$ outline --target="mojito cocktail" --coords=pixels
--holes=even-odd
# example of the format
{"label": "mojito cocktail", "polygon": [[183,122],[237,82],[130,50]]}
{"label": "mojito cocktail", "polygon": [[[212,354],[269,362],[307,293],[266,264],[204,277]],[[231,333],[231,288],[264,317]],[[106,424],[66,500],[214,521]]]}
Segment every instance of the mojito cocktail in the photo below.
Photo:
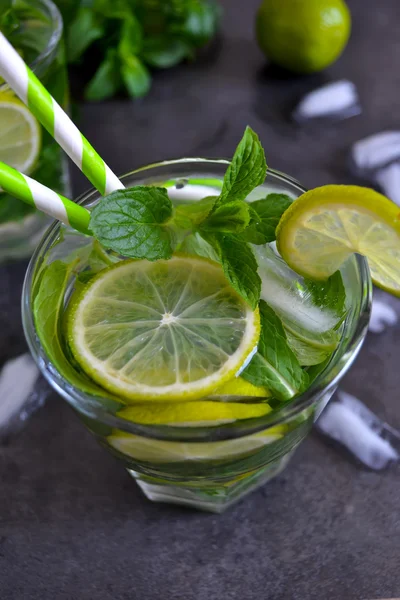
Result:
{"label": "mojito cocktail", "polygon": [[[77,200],[91,211],[92,230],[98,238],[88,237],[57,223],[48,232],[31,261],[26,280],[23,301],[24,326],[31,351],[49,382],[73,407],[101,445],[117,457],[151,500],[179,503],[217,512],[281,472],[355,357],[367,330],[371,285],[366,260],[354,254],[325,281],[312,281],[295,273],[283,260],[274,244],[276,225],[304,189],[289,177],[266,168],[254,161],[250,169],[239,155],[249,141],[247,132],[231,163],[220,160],[186,159],[151,165],[121,178],[127,188],[102,199],[95,190]],[[250,189],[243,182],[249,173],[257,176]],[[112,221],[117,214],[120,225],[118,231]],[[129,233],[123,228],[124,219],[129,220]],[[244,198],[232,200],[233,193]]]}

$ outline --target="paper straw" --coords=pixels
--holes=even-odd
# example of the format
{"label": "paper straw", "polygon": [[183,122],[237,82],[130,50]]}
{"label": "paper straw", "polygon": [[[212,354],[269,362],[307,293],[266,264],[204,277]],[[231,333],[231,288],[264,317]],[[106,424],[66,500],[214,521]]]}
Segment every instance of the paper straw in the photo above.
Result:
{"label": "paper straw", "polygon": [[47,130],[84,174],[103,196],[124,186],[77,128],[68,116],[40,82],[2,33],[0,31],[0,74],[19,97],[28,107],[33,114]]}
{"label": "paper straw", "polygon": [[66,198],[27,176],[0,161],[0,187],[17,198],[58,220],[85,234],[89,233],[88,229],[90,218],[90,214],[87,209]]}

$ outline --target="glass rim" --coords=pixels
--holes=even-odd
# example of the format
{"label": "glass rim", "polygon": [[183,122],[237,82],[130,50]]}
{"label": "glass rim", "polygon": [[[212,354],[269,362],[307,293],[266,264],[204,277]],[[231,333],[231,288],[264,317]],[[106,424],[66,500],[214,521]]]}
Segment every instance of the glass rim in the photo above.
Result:
{"label": "glass rim", "polygon": [[[354,331],[336,361],[341,343],[324,368],[305,392],[274,410],[266,416],[213,426],[186,427],[173,425],[146,425],[135,423],[109,413],[95,397],[83,392],[68,382],[57,370],[48,358],[36,332],[30,300],[31,290],[37,262],[50,248],[61,226],[57,220],[47,230],[29,262],[22,291],[22,318],[25,335],[29,348],[42,373],[54,389],[72,406],[80,413],[105,425],[134,434],[154,439],[180,442],[199,441],[221,441],[241,437],[259,432],[291,420],[335,388],[338,382],[349,369],[363,343],[368,326],[372,296],[372,284],[368,264],[365,258],[359,255],[354,255],[360,282],[359,288],[360,304]],[[228,165],[228,159],[182,158],[163,161],[140,167],[121,176],[121,180],[155,168],[186,164]],[[267,174],[285,183],[297,188],[300,193],[307,191],[297,180],[279,171],[269,168]],[[89,203],[99,196],[99,192],[92,188],[78,196],[76,200],[78,204]],[[46,365],[46,359],[50,366]]]}
{"label": "glass rim", "polygon": [[[63,20],[60,11],[56,5],[52,0],[27,0],[33,4],[39,4],[46,8],[50,17],[52,26],[50,38],[45,49],[41,51],[29,65],[30,69],[36,74],[37,69],[44,63],[57,47],[62,38],[63,30]],[[8,89],[10,87],[7,82],[0,85],[0,89],[7,87]]]}

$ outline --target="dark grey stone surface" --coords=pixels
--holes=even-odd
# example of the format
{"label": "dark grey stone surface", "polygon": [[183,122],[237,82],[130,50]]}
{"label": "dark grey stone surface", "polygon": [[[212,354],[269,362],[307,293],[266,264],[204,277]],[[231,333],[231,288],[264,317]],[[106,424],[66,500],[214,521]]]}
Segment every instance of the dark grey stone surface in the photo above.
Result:
{"label": "dark grey stone surface", "polygon": [[[96,444],[63,401],[54,395],[20,435],[0,450],[0,600],[221,600],[257,599],[276,600],[355,600],[400,596],[400,467],[381,473],[367,471],[312,434],[297,453],[287,470],[275,481],[251,495],[221,517],[148,502],[120,466]],[[157,75],[150,97],[140,102],[117,101],[82,107],[78,124],[117,173],[160,158],[188,155],[230,155],[247,122],[261,135],[270,165],[290,173],[310,187],[325,183],[352,181],[346,170],[346,153],[350,144],[362,136],[386,128],[398,127],[400,72],[398,65],[400,49],[398,0],[348,0],[354,17],[353,35],[345,55],[324,74],[305,78],[284,76],[266,65],[252,38],[252,18],[259,0],[226,0],[223,38],[217,50],[204,56],[200,62]],[[379,336],[370,336],[344,386],[393,424],[400,427],[398,346],[400,325]],[[325,128],[299,129],[288,122],[285,115],[301,94],[325,81],[348,77],[358,85],[364,109],[363,116]],[[0,362],[24,350],[19,313],[19,298],[25,266],[23,262],[0,270]],[[81,176],[75,175],[76,191],[86,187]]]}

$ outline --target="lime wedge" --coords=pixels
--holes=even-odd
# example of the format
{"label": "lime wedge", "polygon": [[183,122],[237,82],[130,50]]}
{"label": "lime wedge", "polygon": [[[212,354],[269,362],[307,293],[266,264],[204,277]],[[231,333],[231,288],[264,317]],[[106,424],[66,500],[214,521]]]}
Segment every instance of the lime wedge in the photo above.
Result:
{"label": "lime wedge", "polygon": [[167,261],[128,260],[102,271],[72,301],[67,324],[68,341],[76,359],[89,376],[108,390],[123,397],[127,401],[170,401],[193,400],[210,395],[215,389],[234,377],[244,365],[257,345],[260,327],[258,310],[253,311],[230,286],[219,264],[206,259],[179,255]]}
{"label": "lime wedge", "polygon": [[41,146],[41,129],[38,122],[25,105],[10,92],[2,92],[0,95],[0,161],[1,161],[26,174],[30,173],[37,162]]}
{"label": "lime wedge", "polygon": [[306,192],[292,204],[282,217],[277,229],[277,244],[279,252],[290,267],[305,277],[320,280],[326,279],[339,269],[345,260],[353,253],[359,253],[365,256],[368,260],[372,278],[376,285],[396,295],[400,295],[400,209],[384,196],[368,188],[340,185],[329,185]]}

